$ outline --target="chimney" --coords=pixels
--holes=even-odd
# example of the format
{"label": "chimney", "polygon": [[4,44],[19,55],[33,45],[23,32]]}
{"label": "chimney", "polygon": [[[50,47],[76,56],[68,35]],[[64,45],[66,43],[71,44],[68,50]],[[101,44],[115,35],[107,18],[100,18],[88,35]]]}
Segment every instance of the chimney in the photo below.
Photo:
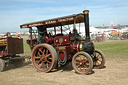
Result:
{"label": "chimney", "polygon": [[89,10],[85,10],[83,11],[84,17],[85,28],[86,38],[86,42],[90,42],[90,37],[89,24]]}

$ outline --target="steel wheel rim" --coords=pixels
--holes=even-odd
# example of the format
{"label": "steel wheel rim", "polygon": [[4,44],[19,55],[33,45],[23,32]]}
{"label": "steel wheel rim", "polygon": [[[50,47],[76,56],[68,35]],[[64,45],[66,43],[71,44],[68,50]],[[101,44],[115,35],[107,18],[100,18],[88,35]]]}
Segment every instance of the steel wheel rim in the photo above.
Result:
{"label": "steel wheel rim", "polygon": [[37,47],[39,48],[35,50],[33,55],[35,55],[31,58],[33,58],[32,61],[33,59],[33,63],[36,68],[40,71],[47,72],[50,68],[51,70],[51,68],[53,65],[53,59],[51,51],[46,47],[44,46],[39,46],[41,47]]}

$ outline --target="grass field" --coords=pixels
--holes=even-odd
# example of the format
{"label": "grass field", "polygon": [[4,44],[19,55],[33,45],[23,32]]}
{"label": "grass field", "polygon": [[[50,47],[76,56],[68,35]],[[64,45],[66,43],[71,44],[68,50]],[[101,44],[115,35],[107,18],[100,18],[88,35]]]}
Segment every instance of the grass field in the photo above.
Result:
{"label": "grass field", "polygon": [[[93,43],[95,44],[95,48],[98,49],[102,50],[107,58],[121,58],[125,59],[123,58],[128,59],[128,40],[109,40],[111,41],[101,42]],[[27,55],[31,55],[31,52],[29,46],[26,42],[25,40],[24,42],[24,54]]]}
{"label": "grass field", "polygon": [[112,40],[112,41],[97,43],[95,43],[96,50],[97,49],[98,49],[102,50],[107,58],[117,58],[128,59],[128,40]]}
{"label": "grass field", "polygon": [[29,46],[26,42],[26,41],[23,42],[24,48],[24,55],[29,55],[30,56],[31,55],[31,51]]}

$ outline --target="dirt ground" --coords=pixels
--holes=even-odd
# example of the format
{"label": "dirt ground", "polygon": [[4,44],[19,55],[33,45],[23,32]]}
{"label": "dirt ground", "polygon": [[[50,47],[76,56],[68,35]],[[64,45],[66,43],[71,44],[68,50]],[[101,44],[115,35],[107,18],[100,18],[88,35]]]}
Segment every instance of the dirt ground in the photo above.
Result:
{"label": "dirt ground", "polygon": [[37,72],[36,70],[30,62],[26,60],[22,67],[18,68],[16,68],[12,65],[6,67],[5,71],[0,73],[0,85],[127,85],[128,83],[128,64],[127,60],[123,59],[116,59],[106,58],[106,61],[105,68],[101,69],[93,69],[93,73],[89,75],[84,75],[76,74],[72,67],[71,63],[63,67],[59,68],[56,70],[52,72],[48,73]]}

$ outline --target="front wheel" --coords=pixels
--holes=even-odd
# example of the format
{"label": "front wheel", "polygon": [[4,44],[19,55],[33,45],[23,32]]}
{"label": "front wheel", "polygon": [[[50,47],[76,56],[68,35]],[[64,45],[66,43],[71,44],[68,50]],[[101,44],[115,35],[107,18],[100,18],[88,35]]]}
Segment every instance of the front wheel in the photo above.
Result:
{"label": "front wheel", "polygon": [[93,67],[93,62],[91,57],[88,53],[84,52],[79,52],[77,53],[73,56],[72,63],[74,69],[77,73],[82,74],[88,74],[90,71],[91,73],[91,71]]}
{"label": "front wheel", "polygon": [[99,69],[104,67],[105,63],[105,57],[104,53],[100,50],[95,50],[93,56],[94,56],[93,60],[94,64],[94,68]]}

